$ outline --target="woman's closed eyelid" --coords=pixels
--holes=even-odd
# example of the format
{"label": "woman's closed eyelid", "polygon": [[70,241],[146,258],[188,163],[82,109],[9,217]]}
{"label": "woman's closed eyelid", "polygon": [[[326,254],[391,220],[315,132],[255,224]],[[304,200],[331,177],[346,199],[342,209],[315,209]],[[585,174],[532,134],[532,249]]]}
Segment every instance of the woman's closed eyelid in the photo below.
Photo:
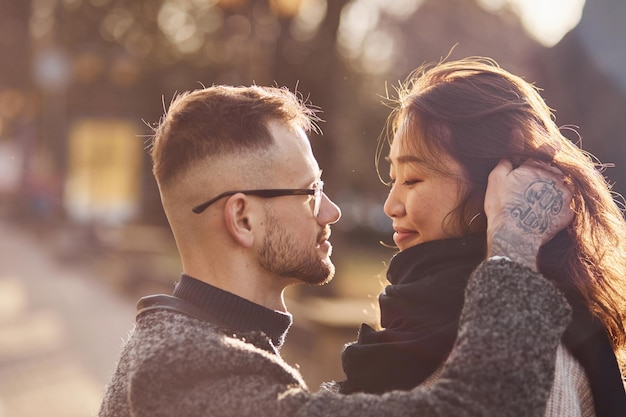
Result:
{"label": "woman's closed eyelid", "polygon": [[[408,186],[414,185],[418,183],[422,182],[422,180],[415,179],[411,179],[409,180],[405,180],[401,182],[401,185]],[[386,184],[387,186],[392,187],[396,184],[396,179],[390,179]]]}

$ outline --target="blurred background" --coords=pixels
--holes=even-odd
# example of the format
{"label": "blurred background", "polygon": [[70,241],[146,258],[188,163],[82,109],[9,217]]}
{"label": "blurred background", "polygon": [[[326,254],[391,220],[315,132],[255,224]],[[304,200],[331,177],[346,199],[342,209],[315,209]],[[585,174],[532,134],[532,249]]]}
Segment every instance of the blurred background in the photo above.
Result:
{"label": "blurred background", "polygon": [[[288,305],[296,317],[282,356],[299,367],[313,391],[324,381],[342,378],[339,353],[343,344],[354,339],[360,322],[376,323],[376,295],[383,288],[385,265],[394,252],[379,242],[392,243],[390,223],[381,209],[387,189],[379,183],[374,165],[376,143],[389,111],[383,98],[418,65],[448,56],[453,60],[476,54],[494,58],[506,69],[538,85],[561,126],[577,126],[584,148],[612,166],[604,172],[619,193],[626,191],[626,141],[626,0],[0,0],[0,417],[61,416],[94,416],[124,339],[133,324],[136,299],[154,292],[170,293],[181,272],[173,241],[164,217],[145,148],[149,134],[175,93],[215,84],[285,86],[323,108],[323,134],[310,138],[324,174],[325,189],[343,210],[342,220],[333,228],[334,259],[339,273],[331,284],[318,288],[290,289]],[[578,135],[566,132],[567,137],[578,143]]]}

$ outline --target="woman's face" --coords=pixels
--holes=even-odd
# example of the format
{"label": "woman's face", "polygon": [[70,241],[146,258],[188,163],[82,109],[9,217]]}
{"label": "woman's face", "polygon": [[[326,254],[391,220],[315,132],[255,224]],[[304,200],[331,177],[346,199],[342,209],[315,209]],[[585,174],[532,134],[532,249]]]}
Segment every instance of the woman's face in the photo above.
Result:
{"label": "woman's face", "polygon": [[446,165],[446,171],[452,175],[445,175],[429,167],[419,155],[404,144],[405,140],[402,135],[397,134],[391,146],[388,159],[390,164],[391,189],[384,205],[385,214],[392,219],[394,231],[393,240],[401,251],[424,242],[446,238],[463,236],[464,232],[459,230],[458,222],[448,221],[444,232],[445,220],[450,220],[449,214],[457,207],[462,190],[459,181],[463,176],[463,170],[461,166],[450,158],[442,158],[441,163]]}

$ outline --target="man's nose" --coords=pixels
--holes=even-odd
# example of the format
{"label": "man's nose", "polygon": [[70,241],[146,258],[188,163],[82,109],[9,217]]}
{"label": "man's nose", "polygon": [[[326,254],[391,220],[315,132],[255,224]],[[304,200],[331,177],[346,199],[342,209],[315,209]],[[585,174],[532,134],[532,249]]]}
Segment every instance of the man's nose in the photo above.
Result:
{"label": "man's nose", "polygon": [[322,200],[319,214],[318,214],[317,218],[320,225],[333,224],[339,220],[341,216],[341,211],[339,207],[324,193],[322,195]]}

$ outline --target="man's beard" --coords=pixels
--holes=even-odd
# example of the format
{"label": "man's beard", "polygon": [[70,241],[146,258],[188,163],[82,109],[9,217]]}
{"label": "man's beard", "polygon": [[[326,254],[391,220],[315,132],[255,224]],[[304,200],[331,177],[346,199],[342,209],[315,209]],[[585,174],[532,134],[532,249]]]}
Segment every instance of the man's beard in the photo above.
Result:
{"label": "man's beard", "polygon": [[[259,252],[261,267],[284,278],[294,278],[308,284],[321,285],[330,281],[334,277],[335,268],[330,259],[330,252],[327,259],[323,259],[319,252],[313,247],[307,247],[300,241],[293,236],[288,234],[287,230],[283,227],[277,217],[267,211],[267,232],[262,247]],[[325,233],[320,233],[318,241],[322,239]]]}

